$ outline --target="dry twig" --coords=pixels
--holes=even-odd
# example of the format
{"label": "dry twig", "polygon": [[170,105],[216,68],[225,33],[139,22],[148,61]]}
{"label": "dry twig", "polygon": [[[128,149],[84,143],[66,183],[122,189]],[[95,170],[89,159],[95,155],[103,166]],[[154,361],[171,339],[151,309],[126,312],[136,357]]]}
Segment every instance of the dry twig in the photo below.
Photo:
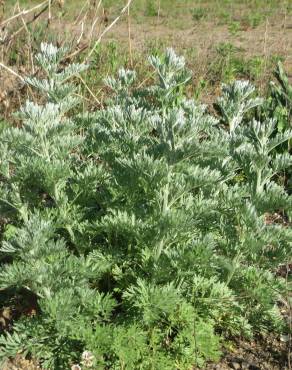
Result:
{"label": "dry twig", "polygon": [[127,11],[130,6],[132,2],[132,0],[128,0],[127,4],[124,7],[121,11],[120,13],[109,26],[104,29],[104,30],[100,35],[89,52],[86,58],[87,61],[90,58],[94,51],[96,47],[100,42],[104,35],[117,23],[123,14]]}
{"label": "dry twig", "polygon": [[23,82],[24,82],[24,78],[12,69],[1,62],[0,63],[0,67],[1,67],[10,73],[18,78]]}
{"label": "dry twig", "polygon": [[[34,15],[32,19],[26,22],[25,25],[23,25],[9,37],[3,40],[2,43],[9,42],[14,39],[17,35],[25,29],[26,29],[28,25],[32,23],[37,19],[48,9],[49,5],[49,4],[47,1],[41,4],[46,4],[43,9],[41,9],[38,13]],[[52,4],[54,0],[51,0],[51,4]],[[18,16],[22,16],[23,18],[23,14]]]}
{"label": "dry twig", "polygon": [[27,10],[23,10],[20,12],[7,19],[3,21],[0,25],[1,29],[3,27],[10,22],[15,19],[19,17],[24,16],[46,5],[48,5],[49,1],[50,0],[47,0],[43,2],[42,3],[35,6]]}

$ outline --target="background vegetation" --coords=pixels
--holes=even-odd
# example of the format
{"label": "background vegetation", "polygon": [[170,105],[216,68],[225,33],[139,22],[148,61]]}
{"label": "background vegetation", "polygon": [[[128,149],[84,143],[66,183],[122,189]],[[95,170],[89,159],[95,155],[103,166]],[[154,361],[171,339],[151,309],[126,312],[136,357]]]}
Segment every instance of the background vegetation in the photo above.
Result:
{"label": "background vegetation", "polygon": [[[228,82],[238,78],[246,78],[253,81],[262,90],[266,89],[271,78],[277,61],[282,60],[289,77],[292,73],[291,55],[292,51],[292,38],[291,1],[287,0],[246,0],[242,1],[232,0],[217,0],[199,1],[181,0],[174,1],[166,0],[132,0],[128,17],[127,11],[102,39],[91,55],[91,68],[84,76],[84,94],[90,101],[95,100],[94,104],[102,103],[108,92],[102,82],[104,76],[115,74],[121,65],[134,68],[140,76],[143,84],[151,83],[152,72],[146,62],[148,55],[162,53],[166,47],[174,47],[177,52],[186,57],[187,65],[193,71],[192,80],[187,94],[202,98],[204,102],[213,103],[219,91],[221,82]],[[48,26],[48,9],[34,20],[42,8],[6,23],[2,31],[2,60],[5,65],[11,66],[23,74],[34,73],[33,57],[41,41],[51,41],[56,44],[68,43],[73,51],[81,50],[76,56],[81,60],[85,58],[93,44],[100,34],[119,14],[125,4],[125,0],[81,1],[72,0],[68,1],[55,0],[52,5],[50,22]],[[9,73],[1,78],[2,94],[1,102],[3,114],[8,114],[14,106],[23,100],[24,90],[19,91],[18,85],[13,84],[12,77]],[[6,19],[24,9],[29,9],[40,1],[4,1],[2,20]],[[28,23],[26,28],[23,24],[24,20]],[[89,91],[94,92],[95,99]]]}

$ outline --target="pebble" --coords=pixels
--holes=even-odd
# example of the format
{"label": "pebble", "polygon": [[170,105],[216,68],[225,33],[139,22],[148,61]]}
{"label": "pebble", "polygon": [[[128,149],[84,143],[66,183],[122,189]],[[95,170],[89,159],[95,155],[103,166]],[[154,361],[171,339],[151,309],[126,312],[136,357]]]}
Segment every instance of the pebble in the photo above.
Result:
{"label": "pebble", "polygon": [[241,365],[237,362],[234,362],[230,363],[231,368],[235,370],[237,370],[241,369]]}

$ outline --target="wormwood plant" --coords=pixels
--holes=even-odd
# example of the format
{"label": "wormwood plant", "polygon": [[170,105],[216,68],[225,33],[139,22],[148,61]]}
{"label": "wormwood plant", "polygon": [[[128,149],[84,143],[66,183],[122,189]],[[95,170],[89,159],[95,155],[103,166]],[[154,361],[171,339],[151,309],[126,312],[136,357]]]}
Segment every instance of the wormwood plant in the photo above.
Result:
{"label": "wormwood plant", "polygon": [[220,119],[207,113],[207,107],[186,98],[183,90],[190,77],[183,58],[168,49],[163,57],[150,57],[149,61],[158,77],[155,84],[145,89],[135,89],[135,72],[121,69],[117,78],[107,78],[106,83],[115,92],[104,109],[89,113],[78,113],[76,87],[68,80],[87,66],[75,64],[62,67],[61,62],[66,51],[44,43],[36,59],[45,72],[43,78],[27,79],[28,83],[39,90],[44,98],[41,104],[28,101],[19,114],[21,125],[2,127],[0,136],[1,262],[0,283],[4,304],[15,308],[19,302],[30,310],[17,310],[12,328],[0,337],[0,356],[2,360],[19,352],[35,357],[46,369],[65,369],[77,362],[85,369],[190,369],[193,365],[203,366],[205,360],[219,360],[221,344],[228,335],[244,335],[248,337],[269,331],[279,333],[287,330],[277,304],[285,290],[285,281],[276,274],[277,268],[291,258],[292,229],[269,221],[269,214],[277,213],[287,220],[291,220],[291,198],[278,180],[278,175],[292,162],[288,153],[279,154],[275,149],[292,137],[292,132],[287,129],[277,134],[274,119],[259,123],[252,117],[254,108],[262,103],[249,83],[240,81],[224,88],[218,106],[222,115]]}
{"label": "wormwood plant", "polygon": [[283,127],[292,127],[292,118],[291,114],[292,104],[292,86],[289,82],[288,76],[286,74],[281,63],[279,61],[277,68],[275,72],[275,76],[277,80],[277,83],[273,82],[270,83],[271,87],[271,108],[273,112],[278,118],[279,123],[278,124],[278,129],[281,131]]}
{"label": "wormwood plant", "polygon": [[[274,74],[276,78],[276,82],[272,81],[270,84],[270,96],[267,102],[267,108],[265,111],[270,115],[276,117],[277,121],[277,128],[279,132],[280,132],[287,128],[292,128],[292,86],[289,82],[288,77],[284,70],[283,66],[280,61],[277,66],[276,70]],[[289,150],[291,154],[292,142],[290,139],[287,144],[288,152]],[[290,179],[290,189],[292,189],[292,184]],[[291,168],[290,170],[290,176],[291,178]],[[286,150],[286,148],[283,149]]]}

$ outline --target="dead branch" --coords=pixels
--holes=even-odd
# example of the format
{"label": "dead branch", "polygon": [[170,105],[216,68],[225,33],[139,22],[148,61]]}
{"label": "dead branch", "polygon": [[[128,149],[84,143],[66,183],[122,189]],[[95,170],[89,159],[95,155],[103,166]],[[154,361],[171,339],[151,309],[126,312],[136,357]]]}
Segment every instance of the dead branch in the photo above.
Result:
{"label": "dead branch", "polygon": [[104,29],[104,30],[100,35],[89,52],[86,58],[86,61],[90,58],[94,51],[96,47],[100,42],[104,35],[115,25],[126,11],[127,11],[130,6],[132,2],[132,0],[128,0],[127,4],[124,7],[121,11],[120,13],[109,26]]}
{"label": "dead branch", "polygon": [[4,27],[6,24],[15,19],[19,17],[24,16],[40,8],[49,3],[49,0],[47,0],[43,2],[42,3],[35,6],[27,10],[23,10],[20,12],[5,20],[0,24],[0,28]]}
{"label": "dead branch", "polygon": [[[48,9],[49,5],[48,1],[47,1],[42,4],[46,3],[45,7],[38,12],[38,13],[34,15],[32,19],[28,21],[23,25],[16,31],[11,35],[2,41],[2,44],[7,43],[8,43],[12,40],[20,33],[25,29],[26,29],[28,25],[32,23],[36,20]],[[55,0],[52,0],[52,4],[53,2]]]}

